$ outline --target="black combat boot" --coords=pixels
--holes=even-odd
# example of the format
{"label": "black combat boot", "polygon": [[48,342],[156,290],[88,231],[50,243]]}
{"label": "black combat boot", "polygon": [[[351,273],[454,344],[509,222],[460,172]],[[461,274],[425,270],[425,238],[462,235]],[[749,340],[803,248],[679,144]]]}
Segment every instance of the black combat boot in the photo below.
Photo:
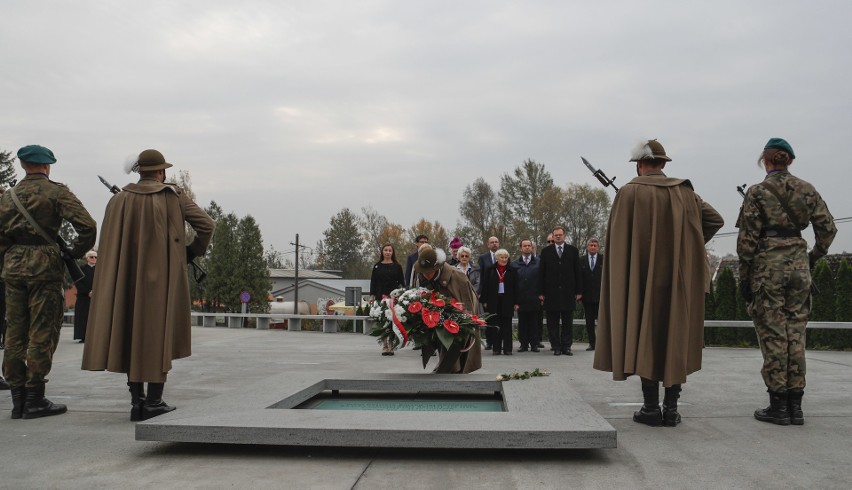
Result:
{"label": "black combat boot", "polygon": [[67,407],[62,404],[55,404],[44,397],[45,387],[44,383],[36,386],[26,388],[25,401],[22,418],[25,419],[31,419],[62,414],[67,411]]}
{"label": "black combat boot", "polygon": [[162,395],[164,387],[164,383],[148,383],[148,394],[142,406],[141,417],[143,421],[175,410],[177,408],[168,405],[162,399]]}
{"label": "black combat boot", "polygon": [[788,408],[790,415],[790,423],[793,425],[803,425],[804,421],[803,412],[801,406],[803,395],[803,390],[790,390],[788,393]]}
{"label": "black combat boot", "polygon": [[659,386],[658,382],[649,380],[642,378],[642,389],[644,401],[643,407],[638,412],[634,412],[633,421],[654,427],[662,425],[662,413],[659,404]]}
{"label": "black combat boot", "polygon": [[13,406],[11,414],[11,419],[21,419],[25,402],[26,391],[23,386],[18,388],[11,388],[11,394]]}
{"label": "black combat boot", "polygon": [[142,410],[145,399],[144,386],[143,382],[127,382],[131,396],[131,404],[130,421],[142,421]]}
{"label": "black combat boot", "polygon": [[663,404],[662,425],[669,427],[676,427],[681,421],[681,417],[677,410],[677,403],[681,390],[681,385],[677,384],[670,387],[665,388],[665,392]]}
{"label": "black combat boot", "polygon": [[791,424],[790,413],[788,407],[788,394],[785,392],[769,392],[770,404],[767,408],[754,411],[754,417],[758,420],[784,426]]}

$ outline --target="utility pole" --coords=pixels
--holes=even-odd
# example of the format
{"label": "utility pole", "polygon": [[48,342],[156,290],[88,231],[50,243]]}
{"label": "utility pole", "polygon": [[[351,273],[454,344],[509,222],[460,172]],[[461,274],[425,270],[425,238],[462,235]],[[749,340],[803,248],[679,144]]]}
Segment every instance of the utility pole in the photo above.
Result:
{"label": "utility pole", "polygon": [[304,246],[299,244],[299,235],[297,232],[295,243],[291,242],[290,244],[295,246],[295,263],[294,286],[294,314],[299,314],[299,272],[300,248],[308,248]]}

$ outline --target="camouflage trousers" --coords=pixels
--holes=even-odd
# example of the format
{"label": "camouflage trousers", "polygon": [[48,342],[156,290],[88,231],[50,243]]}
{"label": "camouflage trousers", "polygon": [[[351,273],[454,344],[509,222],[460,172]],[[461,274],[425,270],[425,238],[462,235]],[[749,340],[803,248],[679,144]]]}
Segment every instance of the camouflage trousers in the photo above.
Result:
{"label": "camouflage trousers", "polygon": [[794,270],[792,271],[769,271],[759,282],[752,285],[754,291],[754,300],[748,307],[748,312],[754,323],[764,361],[761,373],[768,390],[774,392],[783,392],[804,389],[806,370],[805,350],[806,344],[806,327],[811,307],[810,287],[811,279],[809,270]]}
{"label": "camouflage trousers", "polygon": [[6,297],[7,319],[6,346],[3,362],[3,373],[12,388],[44,384],[52,366],[52,359],[58,343],[63,314],[64,297],[62,283],[58,281],[27,283],[28,282],[8,280],[6,284]]}

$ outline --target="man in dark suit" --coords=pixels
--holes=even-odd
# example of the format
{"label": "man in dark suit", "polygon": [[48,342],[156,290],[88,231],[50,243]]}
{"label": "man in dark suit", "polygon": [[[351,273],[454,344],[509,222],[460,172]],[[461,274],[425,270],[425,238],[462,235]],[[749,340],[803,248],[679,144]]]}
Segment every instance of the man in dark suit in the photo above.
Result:
{"label": "man in dark suit", "polygon": [[587,253],[580,259],[583,283],[582,301],[584,309],[589,345],[586,351],[594,351],[596,342],[595,327],[597,318],[599,303],[601,285],[602,269],[604,262],[604,255],[599,252],[600,244],[597,239],[593,238],[588,241],[586,249]]}
{"label": "man in dark suit", "polygon": [[[488,238],[487,244],[489,251],[484,253],[479,257],[478,264],[480,272],[482,278],[485,278],[487,274],[488,268],[493,266],[496,262],[496,252],[499,248],[499,239],[494,236]],[[497,330],[490,327],[486,329],[485,339],[486,337],[486,350],[491,350],[494,340],[494,336],[497,332]],[[477,292],[481,303],[482,288],[484,281],[480,280],[480,288]]]}
{"label": "man in dark suit", "polygon": [[518,282],[517,301],[519,306],[517,311],[518,319],[518,333],[520,344],[519,353],[528,351],[539,352],[540,332],[538,328],[538,321],[541,310],[541,305],[538,296],[539,259],[533,255],[533,244],[531,240],[525,239],[520,242],[521,250],[521,256],[510,264],[518,273]]}
{"label": "man in dark suit", "polygon": [[405,273],[405,287],[410,289],[411,285],[412,273],[414,265],[417,260],[418,256],[418,251],[420,246],[429,242],[428,236],[420,234],[415,239],[415,248],[414,252],[407,257]]}
{"label": "man in dark suit", "polygon": [[[579,251],[576,247],[565,243],[565,231],[563,227],[558,226],[553,229],[554,244],[548,246],[543,249],[540,257],[539,274],[539,298],[545,310],[550,341],[555,355],[573,355],[571,348],[573,341],[573,312],[577,301],[582,298],[582,279],[580,267]],[[560,318],[562,329],[560,333]]]}

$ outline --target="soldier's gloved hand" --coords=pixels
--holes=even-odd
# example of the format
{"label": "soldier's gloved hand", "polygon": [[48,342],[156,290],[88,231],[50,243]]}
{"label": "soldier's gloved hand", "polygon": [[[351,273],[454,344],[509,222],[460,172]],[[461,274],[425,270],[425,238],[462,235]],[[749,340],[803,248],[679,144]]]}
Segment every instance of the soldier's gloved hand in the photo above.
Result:
{"label": "soldier's gloved hand", "polygon": [[749,303],[753,302],[754,298],[751,288],[750,282],[746,280],[740,281],[740,290],[741,294],[745,300]]}
{"label": "soldier's gloved hand", "polygon": [[191,250],[189,246],[186,246],[186,255],[188,264],[190,262],[196,258],[196,257]]}
{"label": "soldier's gloved hand", "polygon": [[818,259],[816,259],[812,252],[808,254],[809,263],[809,267],[812,271],[815,267],[815,265]]}

